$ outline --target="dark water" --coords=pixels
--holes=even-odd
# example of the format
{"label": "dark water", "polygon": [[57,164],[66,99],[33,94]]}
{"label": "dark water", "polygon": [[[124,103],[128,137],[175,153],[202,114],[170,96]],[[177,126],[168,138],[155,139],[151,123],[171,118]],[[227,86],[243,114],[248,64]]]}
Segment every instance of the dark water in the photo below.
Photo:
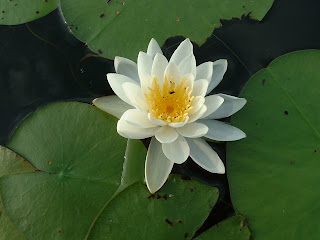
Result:
{"label": "dark water", "polygon": [[[15,128],[26,116],[38,108],[52,102],[73,100],[90,103],[95,97],[113,94],[105,78],[106,73],[114,71],[113,61],[95,56],[84,44],[75,39],[61,17],[58,9],[47,16],[31,23],[15,26],[0,26],[0,144],[3,145],[7,142]],[[228,21],[222,20],[222,27],[214,31],[202,47],[195,46],[195,54],[198,64],[207,61],[222,58],[228,59],[229,65],[228,70],[223,81],[214,91],[235,95],[239,94],[243,86],[255,72],[265,67],[275,58],[289,52],[302,49],[320,49],[320,2],[316,0],[303,1],[299,0],[276,0],[273,6],[262,22],[254,21],[248,16]],[[189,159],[185,164],[174,166],[174,172],[183,174],[186,178],[194,178],[219,188],[221,196],[205,224],[200,230],[200,232],[234,214],[230,197],[226,175],[211,174],[200,168]],[[182,39],[182,37],[175,37],[167,40],[163,48],[164,54],[169,58]],[[225,144],[211,144],[225,162]]]}

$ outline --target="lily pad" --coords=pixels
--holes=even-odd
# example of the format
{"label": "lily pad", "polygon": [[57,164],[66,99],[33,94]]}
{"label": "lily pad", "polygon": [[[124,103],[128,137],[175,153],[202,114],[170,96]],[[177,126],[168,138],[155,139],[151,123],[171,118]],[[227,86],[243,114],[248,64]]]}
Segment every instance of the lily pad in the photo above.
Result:
{"label": "lily pad", "polygon": [[179,240],[191,239],[195,232],[203,223],[210,213],[218,198],[218,189],[206,185],[194,180],[190,181],[182,180],[180,176],[176,175],[171,175],[166,185],[159,191],[155,194],[150,194],[145,185],[141,183],[137,183],[127,188],[106,205],[104,209],[97,219],[88,237],[91,240],[108,239],[112,240],[117,239],[143,239],[147,240],[151,239],[156,240],[170,239]]}
{"label": "lily pad", "polygon": [[[121,233],[127,236],[128,232],[122,232],[124,224],[133,230],[130,234],[131,239],[163,239],[163,236],[176,236],[176,239],[190,239],[208,216],[218,197],[218,189],[206,185],[196,181],[186,181],[177,176],[172,176],[164,188],[155,195],[151,195],[144,184],[144,166],[146,150],[141,141],[131,139],[126,146],[126,140],[116,133],[116,118],[88,104],[70,102],[52,104],[38,110],[30,115],[18,128],[7,146],[26,158],[33,166],[28,171],[10,174],[0,177],[0,192],[4,208],[15,227],[27,238],[36,240],[49,239],[73,240],[84,239],[99,239],[107,237],[121,239]],[[3,157],[4,162],[9,162],[9,157]],[[111,226],[113,232],[109,232]]]}
{"label": "lily pad", "polygon": [[320,118],[319,107],[320,71],[319,67],[320,57],[320,50],[305,50],[287,54],[276,59],[266,68],[260,71],[253,76],[243,90],[240,96],[248,99],[247,106],[232,118],[232,123],[246,132],[247,138],[241,141],[228,143],[227,152],[227,167],[232,201],[237,212],[245,215],[249,222],[254,239],[284,239],[299,240],[304,238],[317,239],[320,234],[318,219],[320,212],[320,192],[318,187],[320,162]]}
{"label": "lily pad", "polygon": [[255,1],[247,0],[226,1],[216,0],[179,0],[173,1],[169,0],[155,1],[142,0],[138,1],[128,0],[115,0],[109,1],[93,0],[89,1],[85,0],[61,0],[61,8],[64,16],[67,22],[70,26],[75,36],[82,41],[87,43],[92,50],[108,58],[113,59],[116,55],[136,60],[138,52],[145,49],[151,38],[155,38],[161,46],[167,38],[180,35],[190,38],[193,41],[200,45],[204,43],[207,37],[209,37],[214,29],[221,26],[220,19],[229,19],[249,14],[253,18],[260,20],[263,18],[273,4],[273,0],[259,0]]}
{"label": "lily pad", "polygon": [[0,25],[15,25],[24,23],[32,21],[42,17],[48,14],[58,7],[59,3],[59,0],[19,0],[21,1],[13,0],[0,0]]}
{"label": "lily pad", "polygon": [[[126,148],[126,140],[118,135],[116,131],[116,123],[117,119],[88,104],[69,102],[71,103],[57,103],[49,105],[36,111],[19,126],[8,145],[8,147],[27,159],[38,169],[35,173],[11,174],[0,178],[0,191],[5,209],[12,221],[27,238],[34,239],[57,239],[76,240],[84,238],[94,218],[105,204],[117,190],[122,182],[136,181],[126,173],[127,160],[124,165],[124,155]],[[143,167],[145,156],[140,158],[146,150],[141,141],[136,147],[141,152],[137,155],[127,152],[127,159],[139,163]]]}
{"label": "lily pad", "polygon": [[[19,174],[23,173],[34,172],[35,168],[29,163],[24,159],[15,153],[8,149],[0,145],[0,178],[12,174]],[[14,224],[11,221],[9,217],[4,209],[1,198],[0,199],[0,233],[1,239],[6,240],[23,240],[26,238],[18,230]]]}
{"label": "lily pad", "polygon": [[214,226],[199,236],[199,237],[195,238],[195,240],[210,240],[214,239],[225,240],[249,240],[251,235],[248,227],[246,224],[245,219],[242,215],[237,215],[235,216],[223,221],[220,223]]}

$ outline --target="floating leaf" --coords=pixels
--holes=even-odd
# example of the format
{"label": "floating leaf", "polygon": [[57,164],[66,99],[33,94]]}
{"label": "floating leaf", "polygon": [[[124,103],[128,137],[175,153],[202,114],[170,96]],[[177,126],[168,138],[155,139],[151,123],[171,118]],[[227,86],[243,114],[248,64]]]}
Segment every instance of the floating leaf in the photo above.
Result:
{"label": "floating leaf", "polygon": [[220,19],[230,19],[233,17],[240,17],[244,14],[251,14],[251,17],[261,20],[271,7],[273,0],[259,0],[255,1],[247,0],[228,1],[214,0],[197,1],[191,0],[179,0],[173,1],[169,0],[155,1],[142,0],[138,1],[126,0],[117,0],[107,1],[93,0],[89,1],[85,0],[61,0],[61,8],[67,22],[70,26],[75,36],[82,41],[87,43],[92,50],[108,58],[113,59],[116,55],[136,60],[139,51],[145,51],[147,45],[151,38],[155,38],[162,46],[167,38],[180,35],[188,37],[193,41],[200,45],[204,43],[207,37],[209,37],[214,29],[221,26]]}
{"label": "floating leaf", "polygon": [[[87,104],[70,102],[52,104],[38,110],[31,115],[18,127],[8,145],[12,149],[27,159],[37,168],[25,173],[11,174],[0,177],[0,191],[5,211],[17,228],[21,232],[29,239],[41,240],[46,239],[78,240],[87,238],[94,239],[100,239],[112,227],[111,239],[115,239],[114,234],[129,234],[121,230],[124,224],[133,230],[129,235],[134,239],[143,239],[142,233],[146,234],[144,239],[160,239],[164,236],[176,236],[176,239],[191,239],[197,229],[204,222],[218,198],[218,190],[196,181],[186,181],[177,176],[172,176],[164,188],[154,195],[150,195],[144,183],[144,166],[146,150],[141,141],[131,139],[126,146],[126,140],[118,135],[116,131],[116,118],[98,109]],[[150,226],[150,231],[146,231],[146,226]],[[4,161],[9,161],[5,156]],[[121,221],[122,225],[117,224]],[[124,158],[125,147],[126,153]]]}
{"label": "floating leaf", "polygon": [[318,188],[320,161],[320,115],[318,111],[319,107],[320,70],[318,65],[320,61],[320,50],[305,50],[287,54],[276,59],[266,68],[260,71],[253,76],[245,87],[241,95],[248,100],[247,106],[232,118],[232,123],[247,133],[247,138],[241,141],[229,143],[227,149],[227,167],[232,201],[237,212],[245,215],[248,220],[255,239],[282,239],[299,240],[304,238],[317,239],[320,234],[317,217],[320,213],[320,206],[319,202],[320,194]]}
{"label": "floating leaf", "polygon": [[[56,103],[37,110],[22,123],[14,134],[8,146],[27,159],[39,170],[36,172],[20,174],[13,174],[5,176],[0,179],[0,187],[1,195],[5,209],[12,221],[27,238],[43,240],[44,239],[83,239],[94,218],[105,204],[117,190],[120,184],[123,170],[124,155],[126,147],[126,140],[118,135],[116,131],[116,118],[109,115],[90,105],[81,103]],[[139,157],[145,153],[145,149],[141,142],[134,147],[142,153],[137,155],[128,153],[128,158],[135,162],[132,158]],[[130,178],[122,181],[130,182]],[[144,163],[145,157],[140,160]]]}
{"label": "floating leaf", "polygon": [[245,222],[245,218],[243,216],[237,215],[235,216],[230,218],[221,222],[221,223],[217,224],[205,232],[200,235],[199,237],[195,238],[195,240],[211,240],[215,239],[220,240],[249,240],[251,235],[249,229],[246,224]]}
{"label": "floating leaf", "polygon": [[[0,178],[7,175],[14,174],[18,174],[30,172],[34,172],[35,168],[29,163],[24,159],[15,153],[8,149],[0,145]],[[11,221],[4,209],[2,202],[0,197],[0,233],[1,239],[6,240],[6,239],[15,240],[24,240],[25,238],[18,230],[14,224]]]}
{"label": "floating leaf", "polygon": [[42,17],[48,14],[58,7],[59,3],[59,0],[22,0],[18,1],[14,0],[0,0],[0,25],[15,25],[24,23],[32,21]]}
{"label": "floating leaf", "polygon": [[117,239],[133,239],[158,240],[169,239],[180,240],[191,239],[195,232],[202,224],[209,214],[217,199],[219,194],[217,188],[213,188],[197,181],[187,181],[183,180],[177,175],[171,175],[166,185],[159,191],[155,194],[151,195],[144,184],[138,183],[132,185],[116,196],[111,202],[107,204],[95,223],[88,237],[89,240],[108,239],[112,240]]}

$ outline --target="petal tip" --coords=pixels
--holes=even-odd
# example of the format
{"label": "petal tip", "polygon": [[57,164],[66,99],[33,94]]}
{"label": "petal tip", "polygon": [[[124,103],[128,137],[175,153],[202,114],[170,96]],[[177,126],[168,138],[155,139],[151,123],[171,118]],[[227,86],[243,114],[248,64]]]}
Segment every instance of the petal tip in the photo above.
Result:
{"label": "petal tip", "polygon": [[220,171],[216,173],[220,174],[225,174],[225,167],[224,167],[220,170],[218,170]]}
{"label": "petal tip", "polygon": [[153,38],[152,37],[149,43],[149,44],[152,43],[156,42],[157,44],[157,41]]}
{"label": "petal tip", "polygon": [[243,100],[243,107],[247,102],[247,101],[244,97]]}
{"label": "petal tip", "polygon": [[92,104],[96,105],[94,104],[97,102],[98,98],[96,98],[92,101]]}

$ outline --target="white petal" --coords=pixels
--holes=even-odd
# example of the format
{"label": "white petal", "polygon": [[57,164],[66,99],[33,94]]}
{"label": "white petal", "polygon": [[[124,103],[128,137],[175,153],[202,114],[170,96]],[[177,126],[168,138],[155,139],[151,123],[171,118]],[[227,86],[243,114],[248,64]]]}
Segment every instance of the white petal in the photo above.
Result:
{"label": "white petal", "polygon": [[152,76],[156,76],[159,82],[160,86],[162,86],[164,81],[164,73],[166,68],[168,64],[168,59],[167,61],[166,57],[159,53],[158,52],[155,56],[152,68],[151,75]]}
{"label": "white petal", "polygon": [[116,56],[114,61],[114,65],[116,72],[116,73],[127,76],[134,80],[138,83],[140,83],[140,81],[138,73],[137,64],[134,62],[128,59]]}
{"label": "white petal", "polygon": [[193,89],[194,81],[195,78],[193,74],[191,73],[189,73],[185,75],[180,79],[186,81],[187,81],[187,83],[186,87],[189,87],[189,91]]}
{"label": "white petal", "polygon": [[129,82],[125,82],[127,83],[123,83],[122,86],[124,92],[126,96],[129,100],[133,106],[134,106],[142,111],[147,112],[149,107],[148,106],[142,93],[140,86],[133,84]]}
{"label": "white petal", "polygon": [[183,136],[179,135],[179,136],[174,142],[170,143],[163,143],[162,145],[162,149],[164,153],[167,158],[175,163],[180,164],[181,164],[186,161],[189,155],[190,151],[190,149],[188,144],[186,140]]}
{"label": "white petal", "polygon": [[151,113],[148,113],[148,119],[154,123],[155,124],[159,126],[163,126],[167,125],[164,121],[157,119],[153,118],[151,115]]}
{"label": "white petal", "polygon": [[146,183],[148,188],[151,193],[155,193],[157,191],[163,186],[167,179],[171,171],[173,166],[173,162],[168,159],[164,154],[162,150],[161,143],[160,143],[154,138],[152,138],[148,149],[145,165],[145,175]]}
{"label": "white petal", "polygon": [[219,141],[233,141],[241,139],[246,137],[246,134],[241,130],[235,127],[220,121],[214,120],[204,119],[202,119],[197,121],[208,126],[209,130],[208,131],[205,135],[204,137],[214,140]]}
{"label": "white petal", "polygon": [[192,53],[181,61],[178,66],[179,71],[182,76],[189,73],[193,74],[193,76],[196,76],[196,61],[195,57]]}
{"label": "white petal", "polygon": [[205,62],[198,66],[197,65],[196,72],[196,80],[202,79],[206,79],[209,83],[211,81],[213,70],[213,62]]}
{"label": "white petal", "polygon": [[149,43],[147,51],[147,54],[153,58],[154,58],[157,53],[163,54],[162,53],[162,51],[160,47],[159,46],[159,45],[156,40],[152,38]]}
{"label": "white petal", "polygon": [[135,127],[142,128],[149,128],[156,127],[157,125],[150,121],[148,118],[146,113],[144,113],[137,109],[130,109],[125,112],[121,118],[123,119]]}
{"label": "white petal", "polygon": [[204,115],[207,110],[207,108],[205,104],[203,104],[201,108],[196,112],[193,114],[189,116],[189,121],[188,121],[189,123],[194,122],[196,121]]}
{"label": "white petal", "polygon": [[133,107],[120,99],[119,97],[115,95],[110,95],[112,96],[106,96],[94,99],[93,102],[94,105],[98,108],[118,118],[120,118],[123,114],[125,112],[129,109],[132,109]]}
{"label": "white petal", "polygon": [[162,126],[155,134],[156,139],[161,143],[171,143],[175,141],[178,137],[179,136],[177,132],[174,128],[171,127],[166,125],[167,126]]}
{"label": "white petal", "polygon": [[138,86],[137,82],[126,76],[118,74],[112,73],[108,73],[107,76],[108,81],[112,89],[118,97],[127,103],[131,105],[133,105],[131,102],[127,97],[122,87],[122,84],[128,82],[134,84]]}
{"label": "white petal", "polygon": [[206,94],[209,82],[205,79],[201,79],[194,82],[194,84],[192,94],[194,96],[200,96],[204,97]]}
{"label": "white petal", "polygon": [[119,134],[120,135],[126,138],[135,139],[143,139],[148,138],[154,136],[159,127],[147,128],[137,128],[126,122],[125,120],[121,119],[120,119],[117,124],[117,130]]}
{"label": "white petal", "polygon": [[188,139],[188,141],[190,148],[190,155],[193,160],[200,166],[206,170],[212,173],[224,174],[225,172],[225,168],[223,163],[218,155],[210,146],[206,141],[200,138],[196,138],[198,139]]}
{"label": "white petal", "polygon": [[180,128],[178,128],[176,129],[179,134],[185,137],[192,138],[198,138],[203,136],[208,132],[208,128],[205,124],[194,122],[192,123],[190,123]]}
{"label": "white petal", "polygon": [[152,57],[147,54],[143,52],[139,52],[137,63],[138,71],[139,76],[141,85],[143,92],[147,92],[149,86],[150,88],[152,81],[152,79],[151,73],[153,61]]}
{"label": "white petal", "polygon": [[175,128],[177,128],[182,127],[188,123],[189,117],[187,116],[185,120],[183,122],[179,122],[169,123],[169,126]]}
{"label": "white petal", "polygon": [[178,47],[173,54],[169,62],[175,63],[176,65],[180,65],[179,64],[182,60],[188,56],[193,53],[193,46],[189,39],[185,39]]}
{"label": "white petal", "polygon": [[214,112],[205,118],[212,119],[216,119],[225,118],[230,116],[237,112],[246,104],[247,100],[243,98],[239,98],[232,96],[224,94],[216,94],[219,96],[225,99],[222,105]]}
{"label": "white petal", "polygon": [[209,86],[207,92],[207,94],[211,92],[221,81],[222,80],[225,73],[227,69],[227,60],[223,59],[221,59],[214,62],[213,63],[213,71],[211,81],[209,82]]}
{"label": "white petal", "polygon": [[192,100],[191,107],[192,105],[192,109],[189,111],[189,115],[191,115],[198,111],[203,105],[205,101],[205,98],[202,96],[197,96]]}
{"label": "white petal", "polygon": [[173,77],[176,84],[179,83],[181,79],[178,68],[174,63],[169,63],[167,67],[166,66],[165,75],[167,77],[169,82],[172,80],[172,76]]}
{"label": "white petal", "polygon": [[205,105],[207,106],[207,110],[204,115],[200,118],[204,118],[208,116],[214,112],[223,104],[224,100],[222,97],[215,95],[212,95],[205,97]]}

